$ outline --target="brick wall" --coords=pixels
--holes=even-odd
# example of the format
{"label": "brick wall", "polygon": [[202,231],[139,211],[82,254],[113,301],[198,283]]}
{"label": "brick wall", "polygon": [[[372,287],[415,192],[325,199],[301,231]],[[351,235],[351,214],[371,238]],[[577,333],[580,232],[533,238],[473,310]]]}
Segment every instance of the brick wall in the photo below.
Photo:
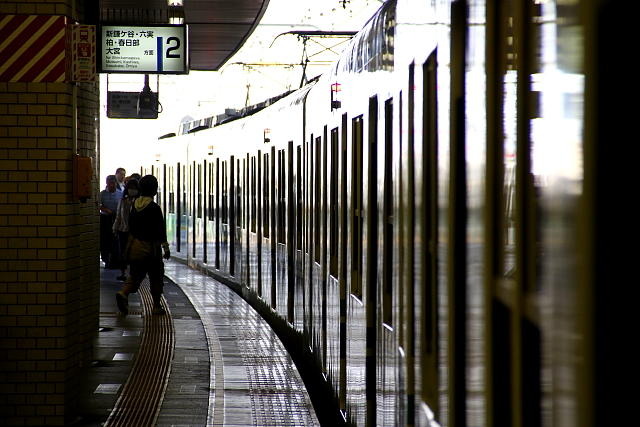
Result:
{"label": "brick wall", "polygon": [[[80,370],[92,360],[92,340],[97,332],[99,309],[99,220],[97,212],[97,181],[94,176],[94,194],[85,204],[72,199],[72,154],[93,157],[94,166],[98,165],[99,91],[98,84],[86,83],[74,85],[65,83],[0,83],[0,425],[63,425],[74,419],[78,397]],[[64,2],[0,2],[0,13],[71,14],[71,8]],[[77,144],[73,137],[74,116],[77,121]]]}

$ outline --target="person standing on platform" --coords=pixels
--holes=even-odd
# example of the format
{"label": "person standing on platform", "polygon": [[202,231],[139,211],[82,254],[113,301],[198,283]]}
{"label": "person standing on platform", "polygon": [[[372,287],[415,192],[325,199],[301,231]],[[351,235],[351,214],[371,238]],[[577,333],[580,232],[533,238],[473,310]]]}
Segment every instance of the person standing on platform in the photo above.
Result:
{"label": "person standing on platform", "polygon": [[116,176],[117,184],[117,190],[123,192],[125,188],[125,183],[126,171],[125,169],[120,167],[121,168],[117,168],[115,176]]}
{"label": "person standing on platform", "polygon": [[118,241],[118,246],[121,254],[120,261],[120,265],[121,275],[116,278],[118,280],[126,280],[125,272],[127,266],[127,262],[124,255],[128,241],[129,233],[129,214],[132,208],[134,202],[138,195],[139,188],[137,179],[128,179],[124,190],[122,199],[119,201],[115,221],[113,225],[113,232]]}
{"label": "person standing on platform", "polygon": [[170,251],[167,241],[165,220],[161,209],[153,200],[158,188],[158,181],[153,175],[146,175],[139,180],[139,189],[140,195],[135,201],[129,216],[129,230],[130,236],[126,256],[130,266],[130,274],[121,290],[116,293],[116,301],[120,312],[124,315],[128,314],[128,295],[137,292],[144,278],[148,273],[153,303],[152,314],[164,314],[165,312],[160,303],[163,289],[164,264],[162,258],[170,259]]}
{"label": "person standing on platform", "polygon": [[106,177],[106,188],[100,194],[100,248],[101,258],[107,269],[116,268],[117,258],[117,252],[114,247],[114,242],[112,228],[114,222],[118,204],[121,194],[116,191],[116,178],[113,174]]}

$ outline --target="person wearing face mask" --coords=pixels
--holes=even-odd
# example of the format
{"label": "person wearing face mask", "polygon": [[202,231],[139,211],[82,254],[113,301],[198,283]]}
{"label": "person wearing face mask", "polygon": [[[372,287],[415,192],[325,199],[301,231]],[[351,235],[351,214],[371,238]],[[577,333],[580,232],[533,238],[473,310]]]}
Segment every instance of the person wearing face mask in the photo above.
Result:
{"label": "person wearing face mask", "polygon": [[129,214],[134,202],[138,195],[139,189],[138,180],[134,179],[128,179],[121,199],[118,204],[115,221],[113,225],[113,232],[116,236],[119,242],[120,264],[121,275],[115,279],[124,281],[126,278],[125,274],[127,263],[124,256],[129,236]]}

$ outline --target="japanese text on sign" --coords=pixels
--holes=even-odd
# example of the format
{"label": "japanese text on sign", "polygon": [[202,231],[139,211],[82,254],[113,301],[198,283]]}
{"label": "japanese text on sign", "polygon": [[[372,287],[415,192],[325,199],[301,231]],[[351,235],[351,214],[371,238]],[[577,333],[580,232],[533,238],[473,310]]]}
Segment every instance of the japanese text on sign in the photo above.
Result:
{"label": "japanese text on sign", "polygon": [[116,73],[121,72],[150,73],[187,73],[186,44],[186,30],[184,25],[172,26],[167,25],[155,27],[119,26],[102,26],[102,72]]}

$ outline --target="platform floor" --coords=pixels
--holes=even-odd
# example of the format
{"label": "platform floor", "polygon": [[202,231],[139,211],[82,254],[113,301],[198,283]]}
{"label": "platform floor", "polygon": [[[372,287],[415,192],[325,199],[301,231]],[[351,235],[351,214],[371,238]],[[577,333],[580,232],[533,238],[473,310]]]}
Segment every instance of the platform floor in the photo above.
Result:
{"label": "platform floor", "polygon": [[304,385],[296,368],[279,339],[269,326],[245,301],[226,286],[178,262],[165,262],[165,297],[171,337],[157,341],[151,339],[160,327],[159,318],[148,313],[143,292],[131,296],[129,301],[130,313],[126,318],[118,314],[114,295],[122,283],[116,280],[120,270],[101,269],[100,331],[94,346],[94,363],[87,369],[81,392],[80,417],[74,425],[83,426],[126,425],[132,422],[114,417],[115,409],[131,404],[128,400],[137,399],[143,404],[154,401],[145,389],[132,387],[135,377],[149,368],[144,361],[158,348],[169,346],[171,355],[161,391],[153,391],[158,402],[153,424],[164,426],[315,426],[319,424]]}

